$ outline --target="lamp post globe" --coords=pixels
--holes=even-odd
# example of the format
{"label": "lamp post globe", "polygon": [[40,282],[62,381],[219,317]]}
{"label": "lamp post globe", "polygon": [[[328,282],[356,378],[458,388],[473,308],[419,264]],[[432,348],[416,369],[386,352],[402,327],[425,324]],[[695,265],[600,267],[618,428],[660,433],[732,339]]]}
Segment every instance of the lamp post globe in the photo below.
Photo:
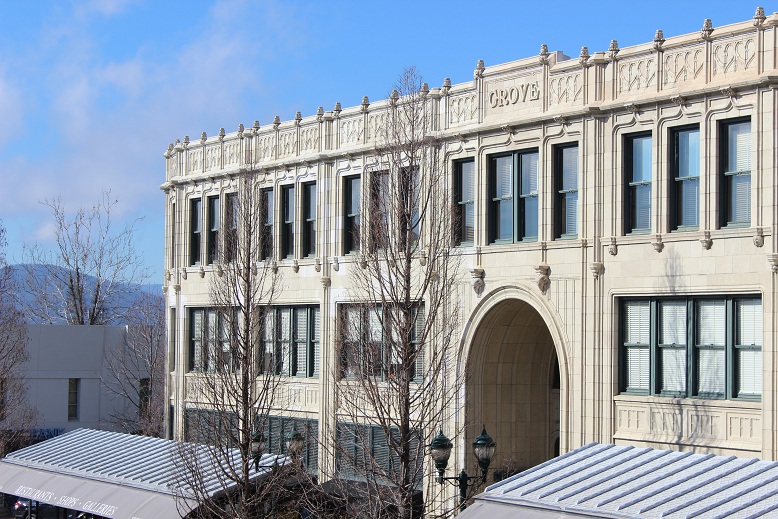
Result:
{"label": "lamp post globe", "polygon": [[479,465],[482,471],[482,477],[483,481],[486,481],[486,475],[496,449],[496,443],[490,435],[486,432],[485,425],[481,434],[473,441],[473,450]]}
{"label": "lamp post globe", "polygon": [[438,472],[438,482],[442,482],[441,478],[442,478],[448,463],[453,445],[449,438],[444,435],[442,428],[437,435],[433,439],[429,445],[431,458],[432,456],[436,469]]}

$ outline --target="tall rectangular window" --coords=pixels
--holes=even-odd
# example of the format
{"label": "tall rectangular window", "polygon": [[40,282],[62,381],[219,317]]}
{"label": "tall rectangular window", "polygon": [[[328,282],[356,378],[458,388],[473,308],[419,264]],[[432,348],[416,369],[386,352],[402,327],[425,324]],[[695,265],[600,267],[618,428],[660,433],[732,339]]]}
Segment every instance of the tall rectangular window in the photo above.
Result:
{"label": "tall rectangular window", "polygon": [[218,196],[208,197],[208,236],[207,240],[208,258],[208,263],[210,264],[218,262],[220,218],[220,200]]}
{"label": "tall rectangular window", "polygon": [[170,266],[174,268],[177,267],[179,260],[177,256],[176,221],[176,204],[171,202],[170,219]]}
{"label": "tall rectangular window", "polygon": [[284,186],[282,189],[282,225],[281,256],[288,258],[294,257],[294,224],[295,214],[294,203],[295,191],[294,186]]}
{"label": "tall rectangular window", "polygon": [[369,246],[371,250],[381,249],[387,246],[389,241],[390,233],[389,210],[390,212],[390,196],[389,173],[385,171],[373,172],[370,177],[370,209],[368,227],[368,232]]}
{"label": "tall rectangular window", "polygon": [[556,238],[576,237],[578,233],[578,145],[573,145],[556,146],[554,156],[555,160],[554,167],[556,189],[555,206]]}
{"label": "tall rectangular window", "polygon": [[720,151],[721,161],[721,202],[722,212],[721,225],[749,225],[751,217],[751,128],[750,121],[724,122],[719,129],[722,139]]}
{"label": "tall rectangular window", "polygon": [[273,189],[265,189],[261,191],[261,214],[262,228],[260,240],[260,260],[273,259],[273,235],[274,207]]}
{"label": "tall rectangular window", "polygon": [[74,421],[79,419],[79,401],[80,379],[76,378],[70,378],[68,386],[68,420]]}
{"label": "tall rectangular window", "polygon": [[454,172],[455,176],[454,181],[455,190],[454,209],[455,213],[454,220],[454,228],[455,245],[468,245],[474,243],[474,225],[475,213],[474,209],[475,195],[475,171],[474,160],[456,162],[454,166]]}
{"label": "tall rectangular window", "polygon": [[202,220],[202,210],[201,199],[197,198],[190,201],[190,265],[199,265],[201,261],[201,242]]}
{"label": "tall rectangular window", "polygon": [[233,363],[232,336],[228,317],[211,308],[191,308],[189,312],[189,370],[199,372],[218,373],[232,372],[236,367]]}
{"label": "tall rectangular window", "polygon": [[346,254],[359,251],[360,243],[361,182],[361,179],[358,175],[344,178],[343,238],[344,248],[343,252]]}
{"label": "tall rectangular window", "polygon": [[671,201],[673,220],[673,228],[677,230],[694,229],[698,228],[699,203],[700,145],[699,128],[694,128],[677,130],[673,131],[673,164],[674,180],[671,190]]}
{"label": "tall rectangular window", "polygon": [[316,182],[303,184],[303,235],[302,243],[303,249],[302,253],[304,257],[316,256]]}
{"label": "tall rectangular window", "polygon": [[705,297],[683,297],[653,298],[625,301],[622,306],[623,318],[621,358],[622,362],[622,389],[627,392],[675,397],[759,399],[762,392],[762,304],[758,297],[709,296]]}
{"label": "tall rectangular window", "polygon": [[538,151],[525,151],[489,158],[489,234],[491,243],[505,243],[536,240],[538,233]]}
{"label": "tall rectangular window", "polygon": [[225,230],[224,242],[225,256],[225,262],[230,263],[235,260],[238,244],[238,202],[236,193],[230,193],[226,195]]}
{"label": "tall rectangular window", "polygon": [[319,377],[320,333],[319,310],[318,306],[277,306],[264,308],[265,321],[261,347],[262,351],[261,370],[281,375],[299,377]]}
{"label": "tall rectangular window", "polygon": [[626,136],[625,141],[625,233],[640,232],[649,232],[651,228],[652,143],[651,134],[633,136]]}

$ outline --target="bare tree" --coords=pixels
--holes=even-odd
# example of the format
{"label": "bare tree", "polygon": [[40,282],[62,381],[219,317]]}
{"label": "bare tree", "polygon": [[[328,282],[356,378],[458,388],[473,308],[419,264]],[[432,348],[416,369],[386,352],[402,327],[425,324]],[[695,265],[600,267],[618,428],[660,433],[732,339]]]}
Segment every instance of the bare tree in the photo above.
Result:
{"label": "bare tree", "polygon": [[117,203],[110,192],[104,192],[101,198],[90,208],[80,207],[72,218],[67,215],[61,197],[42,202],[52,210],[56,246],[51,251],[38,244],[24,250],[24,256],[28,299],[21,300],[25,311],[35,322],[49,324],[81,324],[98,325],[111,324],[124,318],[129,306],[129,296],[135,289],[134,284],[147,278],[140,255],[134,247],[135,221],[117,230],[112,219],[112,213]]}
{"label": "bare tree", "polygon": [[29,430],[33,426],[37,412],[28,404],[26,378],[23,370],[24,364],[28,359],[27,340],[27,328],[21,313],[14,304],[11,270],[6,264],[4,251],[5,241],[5,230],[0,221],[0,457],[15,448],[23,446],[23,442],[29,439]]}
{"label": "bare tree", "polygon": [[[188,408],[185,419],[186,439],[209,444],[210,453],[205,464],[200,463],[197,452],[185,443],[181,453],[184,483],[195,491],[200,511],[209,517],[230,518],[261,517],[277,486],[267,481],[258,486],[253,482],[255,453],[251,443],[263,432],[281,380],[271,351],[264,351],[261,346],[273,328],[267,319],[274,314],[265,310],[274,298],[279,287],[277,270],[271,260],[259,261],[263,248],[268,251],[270,236],[262,233],[270,207],[258,183],[258,175],[247,171],[237,181],[237,192],[227,196],[222,245],[219,256],[221,261],[210,275],[210,308],[192,310],[190,326],[194,329],[194,351],[190,368],[198,374],[189,378],[187,392],[190,402],[197,399],[196,409]],[[210,499],[207,483],[215,473],[222,491],[218,500]],[[279,477],[286,471],[278,471],[275,475]]]}
{"label": "bare tree", "polygon": [[[455,251],[450,188],[444,148],[432,135],[432,106],[427,87],[413,68],[404,71],[391,95],[379,133],[375,156],[363,183],[368,217],[363,227],[362,258],[351,271],[350,303],[340,310],[340,362],[336,389],[338,436],[335,440],[341,485],[349,475],[364,482],[341,491],[362,494],[346,506],[350,516],[418,518],[423,512],[421,493],[425,466],[424,456],[429,437],[448,419],[445,415],[457,390],[447,365],[457,340],[458,316],[455,293],[458,282],[459,259]],[[431,487],[424,495],[439,491]]]}
{"label": "bare tree", "polygon": [[106,388],[125,404],[111,417],[114,423],[126,432],[149,436],[160,437],[163,433],[165,366],[165,302],[162,296],[142,291],[127,312],[127,327],[123,341],[119,344],[111,345],[105,356],[102,381]]}

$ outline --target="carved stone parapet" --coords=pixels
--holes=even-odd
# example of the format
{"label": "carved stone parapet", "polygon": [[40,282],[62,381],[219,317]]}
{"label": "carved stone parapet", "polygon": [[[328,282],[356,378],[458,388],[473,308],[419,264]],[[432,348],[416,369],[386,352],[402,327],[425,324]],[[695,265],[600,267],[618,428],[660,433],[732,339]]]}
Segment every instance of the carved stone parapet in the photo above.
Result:
{"label": "carved stone parapet", "polygon": [[756,227],[755,232],[755,234],[753,238],[753,242],[756,247],[761,248],[764,244],[764,236],[763,229],[760,227]]}
{"label": "carved stone parapet", "polygon": [[616,237],[611,237],[610,239],[610,243],[608,246],[608,251],[610,255],[614,256],[618,254],[618,248],[617,241]]}
{"label": "carved stone parapet", "polygon": [[662,238],[660,234],[656,234],[654,237],[654,241],[652,242],[651,243],[653,247],[656,252],[661,252],[664,248],[664,244],[662,240]]}
{"label": "carved stone parapet", "polygon": [[470,268],[471,278],[471,283],[476,294],[480,296],[483,291],[485,287],[485,281],[484,283],[485,273],[484,269],[480,268]]}
{"label": "carved stone parapet", "polygon": [[711,248],[712,244],[711,233],[707,230],[703,232],[703,236],[704,237],[699,240],[703,248],[703,249],[708,250]]}
{"label": "carved stone parapet", "polygon": [[604,270],[604,266],[603,262],[594,262],[590,263],[589,267],[591,271],[593,274],[595,280],[598,279],[603,274]]}
{"label": "carved stone parapet", "polygon": [[536,282],[541,293],[546,294],[546,293],[550,286],[550,274],[551,270],[549,264],[543,263],[535,267],[534,267],[537,277]]}
{"label": "carved stone parapet", "polygon": [[772,253],[767,255],[767,259],[773,273],[778,273],[778,254]]}

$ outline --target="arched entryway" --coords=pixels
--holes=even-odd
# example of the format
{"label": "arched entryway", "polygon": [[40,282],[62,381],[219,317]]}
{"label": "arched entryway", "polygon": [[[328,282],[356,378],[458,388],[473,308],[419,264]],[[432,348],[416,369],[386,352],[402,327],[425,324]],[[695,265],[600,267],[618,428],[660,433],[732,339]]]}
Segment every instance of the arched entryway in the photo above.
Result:
{"label": "arched entryway", "polygon": [[546,461],[559,454],[560,436],[560,394],[561,380],[559,363],[552,335],[544,319],[532,305],[520,299],[503,299],[487,310],[476,326],[470,347],[467,364],[466,416],[467,442],[471,443],[483,424],[499,445],[492,466],[498,478]]}

